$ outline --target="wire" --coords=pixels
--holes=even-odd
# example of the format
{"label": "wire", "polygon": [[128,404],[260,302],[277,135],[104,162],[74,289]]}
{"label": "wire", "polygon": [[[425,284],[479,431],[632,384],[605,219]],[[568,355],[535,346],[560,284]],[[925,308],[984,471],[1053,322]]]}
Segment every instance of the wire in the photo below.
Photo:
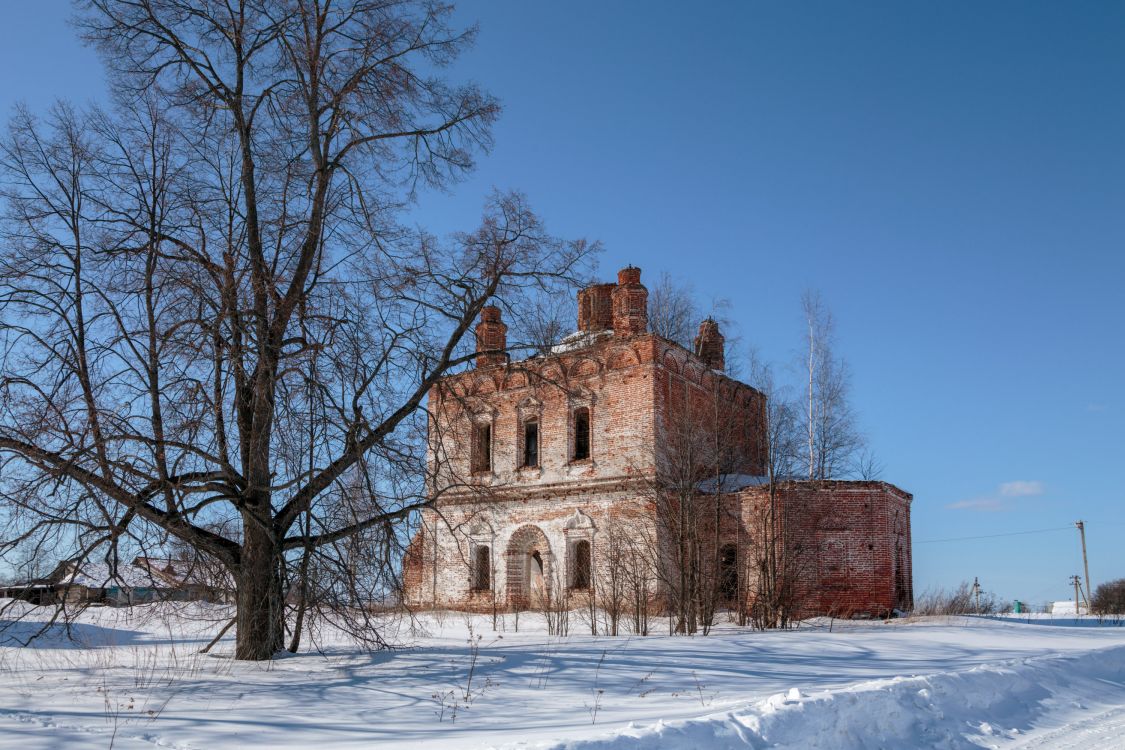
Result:
{"label": "wire", "polygon": [[961,541],[994,538],[1012,536],[1027,535],[1053,532],[1074,529],[1072,526],[1034,530],[1002,533],[985,535],[938,539],[915,541],[912,544],[920,544],[937,543]]}

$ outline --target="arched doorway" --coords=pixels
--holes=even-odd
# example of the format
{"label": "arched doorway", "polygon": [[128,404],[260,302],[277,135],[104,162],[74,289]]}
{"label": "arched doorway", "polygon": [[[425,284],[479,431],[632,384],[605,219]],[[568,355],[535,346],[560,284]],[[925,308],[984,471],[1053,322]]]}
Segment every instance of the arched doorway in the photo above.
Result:
{"label": "arched doorway", "polygon": [[506,553],[506,585],[508,605],[516,609],[543,609],[548,602],[553,580],[553,558],[547,538],[541,529],[532,524],[520,528],[512,534]]}
{"label": "arched doorway", "polygon": [[719,586],[720,600],[727,605],[732,604],[737,600],[739,586],[737,561],[738,557],[736,544],[725,544],[720,548],[719,563]]}
{"label": "arched doorway", "polygon": [[541,553],[537,550],[530,552],[527,568],[527,587],[530,606],[534,608],[541,608],[545,601],[544,564]]}

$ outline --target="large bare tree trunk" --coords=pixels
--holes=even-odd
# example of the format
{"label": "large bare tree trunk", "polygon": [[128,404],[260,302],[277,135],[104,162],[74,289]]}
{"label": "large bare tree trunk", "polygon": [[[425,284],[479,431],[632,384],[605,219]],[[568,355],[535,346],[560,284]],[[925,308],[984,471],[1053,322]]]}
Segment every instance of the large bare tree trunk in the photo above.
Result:
{"label": "large bare tree trunk", "polygon": [[262,528],[256,520],[248,518],[244,524],[245,534],[237,581],[237,625],[235,658],[250,660],[269,659],[283,647],[284,631],[283,584],[281,574],[281,559],[279,546],[270,531]]}

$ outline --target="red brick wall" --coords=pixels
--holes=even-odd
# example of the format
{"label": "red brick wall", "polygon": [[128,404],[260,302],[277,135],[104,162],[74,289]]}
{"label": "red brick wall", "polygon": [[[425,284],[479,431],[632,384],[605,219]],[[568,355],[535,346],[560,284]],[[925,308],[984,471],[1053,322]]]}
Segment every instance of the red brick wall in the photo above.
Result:
{"label": "red brick wall", "polygon": [[[894,609],[910,610],[913,603],[909,516],[913,496],[886,482],[841,481],[811,482],[786,482],[778,490],[782,519],[787,532],[791,553],[800,559],[796,567],[801,582],[799,599],[807,603],[805,614],[879,615]],[[742,492],[747,526],[751,525],[750,515],[768,498],[768,488],[756,488]]]}
{"label": "red brick wall", "polygon": [[673,343],[658,339],[660,343],[655,354],[659,366],[655,368],[655,410],[658,416],[656,427],[660,445],[675,444],[677,435],[685,430],[697,430],[701,437],[714,435],[727,447],[713,470],[728,474],[744,474],[759,475],[764,473],[764,417],[765,397],[754,388],[706,367],[700,358]]}
{"label": "red brick wall", "polygon": [[[525,492],[507,491],[472,502],[463,500],[426,515],[425,530],[408,548],[404,574],[408,602],[417,605],[483,610],[509,607],[508,556],[523,551],[510,549],[516,531],[530,524],[542,530],[547,544],[541,551],[551,573],[562,586],[568,579],[568,546],[578,532],[566,527],[580,512],[591,520],[590,539],[596,580],[605,573],[598,568],[615,523],[638,533],[648,533],[666,556],[671,554],[669,536],[661,534],[651,488],[642,481],[596,487],[580,483],[563,491],[541,488]],[[787,482],[778,489],[780,513],[800,582],[797,597],[802,604],[800,615],[881,616],[894,609],[910,610],[913,602],[909,533],[910,495],[885,482]],[[762,543],[759,511],[768,498],[768,488],[760,487],[722,496],[702,498],[698,505],[708,515],[700,521],[700,539],[711,540],[714,502],[721,506],[719,544],[736,543],[743,573],[753,576],[753,556]],[[492,592],[470,591],[470,561],[474,543],[485,543],[492,549]],[[659,600],[662,593],[654,580],[653,600]],[[901,561],[896,561],[896,547],[903,543]],[[896,587],[896,566],[902,571]]]}
{"label": "red brick wall", "polygon": [[[602,335],[589,346],[574,352],[470,371],[446,379],[430,392],[432,472],[436,472],[439,486],[445,487],[465,481],[490,487],[515,486],[619,477],[649,472],[653,469],[655,337],[648,335],[625,338]],[[485,474],[473,476],[470,468],[471,420],[489,423],[492,429],[492,469]],[[589,409],[591,421],[590,459],[573,461],[573,411],[581,406]],[[533,417],[539,420],[539,467],[521,468],[523,420]]]}

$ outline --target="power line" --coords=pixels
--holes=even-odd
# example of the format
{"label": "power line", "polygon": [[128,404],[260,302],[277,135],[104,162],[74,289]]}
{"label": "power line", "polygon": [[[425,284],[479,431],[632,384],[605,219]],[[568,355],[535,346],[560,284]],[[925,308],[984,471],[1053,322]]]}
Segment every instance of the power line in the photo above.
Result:
{"label": "power line", "polygon": [[912,543],[917,544],[937,543],[984,539],[1013,536],[1037,534],[1066,530],[1071,530],[1073,526],[1064,526],[1045,529],[1002,533],[985,535],[938,539],[915,541]]}
{"label": "power line", "polygon": [[[1072,530],[1074,525],[1043,529],[1024,531],[1001,533],[984,535],[914,541],[913,544],[941,543],[946,542],[973,540],[994,538],[1012,536],[1029,535],[1066,530]],[[1112,527],[1125,526],[1125,522],[1112,522],[1108,523],[1098,523],[1099,527]]]}

